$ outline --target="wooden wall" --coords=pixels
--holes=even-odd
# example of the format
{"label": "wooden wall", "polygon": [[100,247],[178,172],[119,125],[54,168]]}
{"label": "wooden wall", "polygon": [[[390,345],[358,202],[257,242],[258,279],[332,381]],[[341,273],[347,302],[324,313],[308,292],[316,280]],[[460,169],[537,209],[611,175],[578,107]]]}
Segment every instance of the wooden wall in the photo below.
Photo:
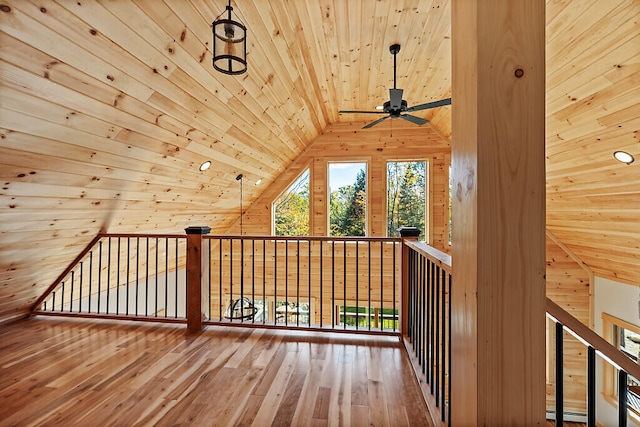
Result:
{"label": "wooden wall", "polygon": [[[429,244],[449,254],[448,233],[448,180],[450,156],[449,143],[428,124],[418,128],[414,125],[400,120],[388,121],[373,128],[361,130],[351,124],[337,124],[329,126],[263,193],[245,212],[243,219],[243,233],[247,235],[272,235],[272,203],[305,169],[310,168],[310,223],[311,235],[323,236],[328,234],[328,163],[334,161],[366,162],[368,179],[367,236],[386,236],[386,162],[400,160],[423,160],[428,163],[429,181],[427,214],[429,218]],[[226,233],[239,234],[239,220]]]}
{"label": "wooden wall", "polygon": [[[551,233],[547,230],[546,249],[546,295],[552,300],[587,326],[592,328],[592,292],[593,272]],[[565,401],[565,411],[580,413],[586,413],[586,399],[587,373],[586,369],[587,357],[586,347],[571,335],[565,332],[563,340],[565,376],[569,379],[564,382]],[[555,384],[554,371],[555,361],[554,346],[555,334],[554,323],[548,319],[547,329],[547,410],[555,410]]]}

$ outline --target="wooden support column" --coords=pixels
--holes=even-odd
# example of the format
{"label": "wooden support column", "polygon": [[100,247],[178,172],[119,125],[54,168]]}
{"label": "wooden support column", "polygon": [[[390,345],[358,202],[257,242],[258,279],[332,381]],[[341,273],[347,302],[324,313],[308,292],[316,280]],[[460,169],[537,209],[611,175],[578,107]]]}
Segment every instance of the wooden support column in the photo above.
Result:
{"label": "wooden support column", "polygon": [[200,331],[203,327],[203,277],[205,277],[204,270],[208,271],[208,262],[203,262],[205,251],[205,242],[202,235],[208,234],[211,229],[205,226],[193,226],[185,229],[187,236],[187,267],[187,282],[186,297],[187,327],[189,331]]}
{"label": "wooden support column", "polygon": [[400,327],[402,336],[405,337],[409,334],[408,328],[409,318],[408,320],[409,307],[408,303],[409,287],[408,278],[409,280],[409,248],[403,243],[406,241],[419,241],[420,230],[415,227],[403,227],[398,230],[402,238],[401,257],[401,282],[402,286],[401,290],[401,294]]}
{"label": "wooden support column", "polygon": [[544,297],[545,245],[545,0],[452,0],[452,112],[453,250],[451,406],[453,426],[545,425],[545,301]]}

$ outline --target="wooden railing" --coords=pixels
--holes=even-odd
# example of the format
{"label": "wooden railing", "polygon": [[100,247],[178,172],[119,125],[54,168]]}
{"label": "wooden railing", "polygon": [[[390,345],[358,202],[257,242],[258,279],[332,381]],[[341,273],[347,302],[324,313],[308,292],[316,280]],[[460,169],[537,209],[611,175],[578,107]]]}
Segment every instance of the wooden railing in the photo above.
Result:
{"label": "wooden railing", "polygon": [[335,237],[210,236],[208,227],[189,227],[186,235],[151,235],[105,234],[97,236],[55,281],[31,309],[34,314],[187,323],[188,329],[199,330],[205,325],[221,324],[278,328],[342,331],[400,335],[400,254],[401,240],[397,238]]}
{"label": "wooden railing", "polygon": [[[450,425],[451,308],[450,297],[452,282],[451,256],[411,239],[371,238],[208,236],[208,227],[189,227],[186,235],[154,235],[106,234],[97,236],[36,302],[32,309],[33,314],[186,323],[189,329],[198,330],[204,326],[220,324],[259,327],[389,334],[402,337],[435,424]],[[640,379],[640,366],[547,298],[547,315],[556,322],[556,423],[563,425],[563,366],[562,331],[570,332],[588,347],[588,425],[595,425],[595,363],[597,356],[618,370],[619,426],[627,425],[627,376]]]}
{"label": "wooden railing", "polygon": [[163,235],[105,234],[97,236],[59,276],[43,295],[33,304],[32,313],[39,314],[96,318],[111,318],[178,323],[186,323],[186,239],[184,235]]}
{"label": "wooden railing", "polygon": [[[405,241],[403,247],[403,290],[402,333],[407,350],[412,359],[414,370],[436,425],[450,425],[451,406],[449,400],[450,392],[451,340],[449,296],[452,284],[451,257],[423,243]],[[628,394],[627,377],[640,378],[640,365],[620,351],[551,300],[547,298],[547,316],[556,322],[556,338],[555,342],[556,368],[556,426],[564,425],[563,410],[564,391],[563,384],[568,378],[563,371],[563,331],[569,332],[587,347],[588,360],[587,411],[587,426],[596,426],[596,359],[600,358],[605,363],[613,366],[617,370],[618,426],[626,426],[628,418],[627,399]]]}
{"label": "wooden railing", "polygon": [[205,236],[207,251],[204,256],[210,268],[204,280],[209,299],[205,303],[205,324],[235,324],[277,327],[375,333],[399,334],[400,282],[400,238],[340,237]]}
{"label": "wooden railing", "polygon": [[405,241],[403,247],[403,286],[402,333],[405,345],[412,360],[415,372],[435,425],[450,425],[451,407],[449,403],[451,354],[450,293],[452,283],[451,256],[420,242]]}
{"label": "wooden railing", "polygon": [[596,412],[596,361],[599,357],[604,363],[614,366],[618,373],[617,383],[618,405],[618,426],[623,427],[627,426],[628,420],[628,411],[627,402],[629,390],[627,384],[628,375],[640,380],[640,366],[634,361],[552,301],[547,298],[547,316],[555,322],[556,326],[555,353],[556,357],[555,366],[555,394],[556,404],[555,417],[557,426],[562,426],[564,422],[564,402],[563,386],[565,379],[563,371],[563,332],[566,331],[575,337],[587,347],[587,388],[586,392],[587,398],[587,425],[596,427],[597,423]]}

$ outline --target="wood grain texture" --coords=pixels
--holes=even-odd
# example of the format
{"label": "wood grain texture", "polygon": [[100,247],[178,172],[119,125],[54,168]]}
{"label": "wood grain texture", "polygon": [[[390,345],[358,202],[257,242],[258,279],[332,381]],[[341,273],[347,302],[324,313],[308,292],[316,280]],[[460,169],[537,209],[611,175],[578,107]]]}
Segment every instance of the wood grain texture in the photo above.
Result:
{"label": "wood grain texture", "polygon": [[453,49],[453,110],[452,169],[454,218],[452,252],[453,285],[451,291],[451,401],[467,410],[452,412],[452,425],[510,425],[516,421],[521,425],[538,426],[544,424],[544,354],[545,194],[544,171],[545,110],[544,5],[540,0],[515,2],[502,0],[489,2],[453,2],[452,25]]}
{"label": "wood grain texture", "polygon": [[0,330],[0,393],[3,403],[0,408],[0,425],[29,424],[87,425],[99,421],[101,425],[207,425],[349,425],[424,426],[432,425],[405,352],[397,338],[370,337],[213,327],[192,335],[182,326],[77,321],[33,318],[12,324]]}
{"label": "wood grain texture", "polygon": [[[191,225],[210,225],[213,233],[224,233],[237,221],[240,210],[236,174],[245,174],[244,204],[246,208],[288,179],[280,176],[317,139],[337,124],[354,133],[363,147],[381,142],[378,130],[398,130],[398,120],[359,132],[373,116],[338,114],[341,109],[371,109],[385,101],[393,81],[392,57],[387,48],[399,42],[397,84],[410,106],[451,96],[451,0],[380,0],[241,1],[233,10],[249,28],[249,72],[235,78],[215,72],[211,65],[211,21],[224,10],[225,3],[204,0],[66,1],[4,0],[0,20],[0,322],[27,315],[28,307],[98,232],[176,233]],[[640,12],[637,0],[546,0],[546,36],[547,222],[550,229],[599,276],[638,286],[640,279],[640,213],[639,160],[629,166],[612,159],[613,150],[627,150],[638,158],[640,56],[640,32],[635,18]],[[451,106],[418,112],[445,141],[451,139]],[[317,187],[312,234],[326,235],[326,191]],[[379,206],[372,206],[371,234],[382,233]],[[426,126],[409,128],[400,138],[419,140]],[[430,140],[419,146],[396,147],[409,157],[421,153]],[[214,164],[205,174],[197,169],[205,159]],[[321,185],[323,169],[318,167],[314,179]],[[432,229],[434,243],[439,241],[442,230]],[[432,225],[443,223],[434,210]],[[441,197],[435,193],[432,202],[439,205]]]}
{"label": "wood grain texture", "polygon": [[[593,310],[591,299],[593,280],[593,274],[588,267],[563,245],[558,241],[552,233],[547,232],[546,247],[546,296],[557,304],[585,325],[591,327]],[[564,383],[564,407],[566,412],[586,413],[587,365],[587,356],[585,346],[570,334],[564,333],[564,363],[565,375],[571,380]],[[555,378],[554,374],[555,360],[554,345],[547,345],[547,410],[555,410]],[[554,343],[555,335],[555,329],[548,319],[547,343]]]}

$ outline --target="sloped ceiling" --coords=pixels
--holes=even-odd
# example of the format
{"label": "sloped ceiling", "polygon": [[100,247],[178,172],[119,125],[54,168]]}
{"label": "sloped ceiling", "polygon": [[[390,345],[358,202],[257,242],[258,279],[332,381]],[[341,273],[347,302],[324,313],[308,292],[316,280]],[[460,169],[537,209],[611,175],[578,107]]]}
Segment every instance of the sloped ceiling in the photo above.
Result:
{"label": "sloped ceiling", "polygon": [[[58,0],[0,0],[0,250],[0,320],[23,315],[36,297],[99,231],[180,233],[187,225],[206,224],[222,234],[238,215],[237,176],[241,172],[247,184],[263,178],[261,186],[245,185],[245,205],[256,198],[326,126],[339,122],[350,123],[357,132],[373,115],[339,115],[339,109],[372,109],[386,100],[393,81],[391,43],[399,43],[397,84],[410,106],[451,96],[450,7],[449,1],[418,0],[233,1],[235,14],[248,28],[249,72],[240,76],[227,76],[214,71],[211,65],[211,21],[225,10],[225,0]],[[640,3],[636,0],[547,1],[548,40],[548,228],[599,274],[640,285],[640,146],[637,139],[640,126]],[[431,121],[430,127],[449,139],[451,106],[417,113]],[[638,158],[631,166],[614,162],[612,152],[618,149],[627,150]],[[212,160],[213,166],[203,174],[197,168],[204,160]]]}

